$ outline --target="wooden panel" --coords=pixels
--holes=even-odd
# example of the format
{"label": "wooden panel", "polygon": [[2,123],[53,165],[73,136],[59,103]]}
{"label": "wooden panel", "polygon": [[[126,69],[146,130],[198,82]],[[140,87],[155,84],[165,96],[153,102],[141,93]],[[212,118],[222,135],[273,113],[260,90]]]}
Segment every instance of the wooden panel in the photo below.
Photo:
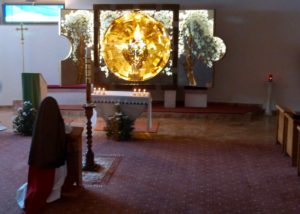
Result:
{"label": "wooden panel", "polygon": [[297,137],[298,135],[297,143],[298,147],[297,160],[297,171],[299,177],[300,175],[300,136],[299,138],[300,134],[300,126],[297,126]]}
{"label": "wooden panel", "polygon": [[284,113],[283,113],[280,111],[279,110],[278,117],[278,124],[277,137],[277,141],[281,144],[283,144],[284,128]]}
{"label": "wooden panel", "polygon": [[284,144],[285,126],[284,128],[285,121],[285,117],[284,115],[286,111],[286,109],[278,105],[276,105],[277,112],[277,122],[276,127],[277,125],[276,132],[276,142],[283,145]]}
{"label": "wooden panel", "polygon": [[297,125],[299,125],[299,120],[296,119],[292,113],[288,112],[289,113],[285,113],[286,125],[286,144],[283,145],[286,145],[285,153],[292,157],[292,166],[296,166],[297,165],[298,149],[298,138]]}
{"label": "wooden panel", "polygon": [[286,115],[288,121],[287,124],[287,138],[286,151],[289,156],[292,157],[293,147],[293,143],[294,127],[294,123],[293,118],[291,118],[286,112],[285,116]]}
{"label": "wooden panel", "polygon": [[68,149],[67,154],[68,152],[67,161],[67,171],[68,171],[65,183],[65,188],[68,188],[73,185],[80,186],[82,185],[82,137],[83,127],[72,127],[71,133],[67,134]]}

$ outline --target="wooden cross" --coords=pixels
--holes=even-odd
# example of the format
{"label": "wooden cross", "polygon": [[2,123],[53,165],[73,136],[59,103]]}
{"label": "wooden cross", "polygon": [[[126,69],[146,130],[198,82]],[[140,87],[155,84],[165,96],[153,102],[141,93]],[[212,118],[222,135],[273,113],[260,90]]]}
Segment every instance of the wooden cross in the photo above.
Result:
{"label": "wooden cross", "polygon": [[22,22],[20,28],[16,28],[17,31],[21,31],[21,43],[24,44],[24,31],[28,30],[28,28],[24,27],[23,28],[23,24]]}

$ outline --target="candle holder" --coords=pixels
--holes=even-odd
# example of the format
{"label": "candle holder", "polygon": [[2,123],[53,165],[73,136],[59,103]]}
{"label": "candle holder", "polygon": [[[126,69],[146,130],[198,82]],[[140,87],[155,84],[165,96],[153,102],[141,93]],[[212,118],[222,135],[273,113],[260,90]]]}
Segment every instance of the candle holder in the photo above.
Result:
{"label": "candle holder", "polygon": [[101,166],[95,163],[94,158],[94,153],[92,149],[92,137],[93,139],[92,132],[92,125],[91,118],[93,114],[93,109],[95,108],[95,104],[91,103],[88,103],[83,106],[84,110],[85,108],[85,113],[87,120],[86,126],[87,142],[87,151],[85,157],[85,162],[83,168],[84,171],[99,171],[101,167]]}
{"label": "candle holder", "polygon": [[92,125],[91,118],[93,114],[93,108],[94,110],[96,104],[92,103],[91,94],[92,89],[91,86],[91,74],[90,53],[88,49],[86,49],[85,60],[86,66],[85,64],[86,84],[86,104],[82,106],[85,110],[85,115],[87,119],[86,127],[87,141],[87,150],[85,158],[85,162],[83,168],[84,171],[99,171],[101,167],[101,166],[95,163],[94,158],[94,153],[92,150],[92,137],[93,139],[92,132]]}

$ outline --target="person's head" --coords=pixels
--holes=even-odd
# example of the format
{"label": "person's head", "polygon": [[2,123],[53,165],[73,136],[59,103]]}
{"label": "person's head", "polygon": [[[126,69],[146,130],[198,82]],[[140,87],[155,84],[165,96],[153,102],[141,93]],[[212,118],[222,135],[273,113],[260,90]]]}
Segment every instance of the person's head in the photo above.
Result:
{"label": "person's head", "polygon": [[52,97],[48,96],[49,97],[44,98],[41,103],[39,108],[36,122],[34,128],[45,129],[51,124],[56,124],[63,120],[60,111],[59,106],[56,100]]}

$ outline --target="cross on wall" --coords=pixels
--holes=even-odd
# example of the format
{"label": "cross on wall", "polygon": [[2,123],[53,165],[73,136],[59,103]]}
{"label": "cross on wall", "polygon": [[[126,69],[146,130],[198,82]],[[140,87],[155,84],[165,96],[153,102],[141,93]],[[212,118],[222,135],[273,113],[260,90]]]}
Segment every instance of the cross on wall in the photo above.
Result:
{"label": "cross on wall", "polygon": [[16,28],[16,30],[21,32],[21,43],[24,44],[24,31],[27,31],[29,29],[26,27],[24,27],[23,23],[21,23],[20,28]]}
{"label": "cross on wall", "polygon": [[22,22],[20,25],[20,27],[16,28],[16,30],[21,32],[21,37],[22,53],[22,71],[24,74],[25,70],[25,60],[24,45],[24,31],[27,31],[28,29],[26,26],[25,28]]}

